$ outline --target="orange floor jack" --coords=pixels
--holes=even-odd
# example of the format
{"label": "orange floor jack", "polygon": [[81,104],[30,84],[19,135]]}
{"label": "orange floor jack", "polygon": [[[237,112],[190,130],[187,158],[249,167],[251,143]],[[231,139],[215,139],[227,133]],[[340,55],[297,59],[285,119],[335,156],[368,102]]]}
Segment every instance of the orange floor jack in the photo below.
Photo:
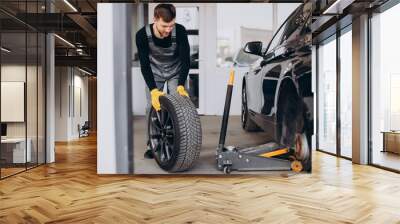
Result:
{"label": "orange floor jack", "polygon": [[278,170],[287,171],[291,170],[295,172],[299,172],[303,169],[301,162],[295,159],[294,154],[294,150],[289,148],[280,146],[274,143],[269,143],[259,146],[241,149],[233,146],[224,146],[227,129],[234,79],[234,71],[232,70],[230,74],[227,90],[220,135],[219,142],[216,153],[217,169],[222,171],[226,174],[228,174],[232,171],[276,171]]}

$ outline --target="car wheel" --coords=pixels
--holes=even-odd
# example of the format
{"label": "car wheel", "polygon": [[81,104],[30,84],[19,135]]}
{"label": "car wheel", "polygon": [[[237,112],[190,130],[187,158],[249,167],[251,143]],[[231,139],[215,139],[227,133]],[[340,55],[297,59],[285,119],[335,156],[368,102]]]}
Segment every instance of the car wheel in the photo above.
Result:
{"label": "car wheel", "polygon": [[242,89],[242,99],[241,114],[241,118],[242,128],[246,131],[251,132],[260,131],[260,129],[250,117],[249,114],[249,112],[247,104],[247,96],[246,87],[245,85]]}
{"label": "car wheel", "polygon": [[175,93],[170,95],[165,95],[160,97],[161,110],[157,112],[152,108],[150,112],[148,123],[148,128],[150,140],[150,146],[155,159],[158,165],[164,170],[170,172],[180,172],[188,170],[194,166],[200,154],[202,138],[200,119],[198,115],[195,107],[189,98],[183,97]]}
{"label": "car wheel", "polygon": [[278,124],[277,129],[277,139],[281,145],[294,149],[294,155],[296,159],[302,162],[303,166],[306,171],[310,169],[310,152],[311,136],[308,131],[307,124],[308,122],[305,115],[305,111],[306,107],[301,99],[295,92],[291,91],[286,91],[287,95],[279,101],[280,105],[277,115],[278,120],[277,121]]}

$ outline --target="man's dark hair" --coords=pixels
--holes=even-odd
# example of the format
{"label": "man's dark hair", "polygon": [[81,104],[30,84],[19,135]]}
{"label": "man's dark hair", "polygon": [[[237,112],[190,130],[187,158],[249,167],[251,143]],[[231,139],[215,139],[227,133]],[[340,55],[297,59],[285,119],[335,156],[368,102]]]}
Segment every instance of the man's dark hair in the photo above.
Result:
{"label": "man's dark hair", "polygon": [[163,21],[169,23],[167,22],[171,22],[176,16],[176,10],[174,6],[175,5],[163,3],[157,5],[154,10],[154,17],[157,19],[162,18]]}

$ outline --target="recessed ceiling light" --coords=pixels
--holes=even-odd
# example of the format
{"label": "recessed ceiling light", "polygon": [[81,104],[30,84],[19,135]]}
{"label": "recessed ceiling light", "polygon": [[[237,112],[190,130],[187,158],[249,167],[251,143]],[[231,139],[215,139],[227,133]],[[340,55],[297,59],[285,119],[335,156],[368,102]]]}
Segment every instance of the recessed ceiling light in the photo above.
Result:
{"label": "recessed ceiling light", "polygon": [[79,70],[84,73],[90,76],[92,76],[92,74],[87,71],[82,69],[78,67],[78,71]]}
{"label": "recessed ceiling light", "polygon": [[1,47],[1,51],[3,51],[7,53],[10,53],[12,51],[4,47]]}
{"label": "recessed ceiling light", "polygon": [[323,14],[342,14],[344,9],[354,2],[356,0],[337,0],[332,4],[325,10],[324,10]]}
{"label": "recessed ceiling light", "polygon": [[70,42],[60,36],[56,34],[53,35],[68,45],[74,48],[75,48],[75,45],[74,45]]}
{"label": "recessed ceiling light", "polygon": [[78,11],[68,0],[64,0],[64,1],[73,11],[78,12]]}

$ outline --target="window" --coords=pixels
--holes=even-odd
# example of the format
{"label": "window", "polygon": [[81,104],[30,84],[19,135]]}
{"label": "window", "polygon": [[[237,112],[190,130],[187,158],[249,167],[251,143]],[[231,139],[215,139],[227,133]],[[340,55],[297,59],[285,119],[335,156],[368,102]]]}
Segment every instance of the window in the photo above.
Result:
{"label": "window", "polygon": [[283,32],[284,34],[284,26],[282,26],[279,30],[277,34],[276,34],[268,47],[267,52],[268,50],[268,53],[281,43]]}
{"label": "window", "polygon": [[335,154],[337,150],[337,128],[336,121],[337,117],[336,108],[336,98],[337,94],[336,87],[337,80],[336,61],[336,35],[325,43],[319,45],[318,52],[318,123],[318,149],[324,151]]}
{"label": "window", "polygon": [[[284,3],[275,4],[267,3],[217,3],[217,67],[228,67],[232,66],[234,57],[240,54],[241,48],[243,48],[247,42],[254,41],[262,41],[264,47],[263,51],[265,51],[274,34],[281,25],[287,18],[300,4],[288,3],[284,4]],[[251,15],[252,16],[237,16],[240,15]]]}
{"label": "window", "polygon": [[294,14],[293,12],[293,16],[286,22],[284,30],[284,34],[282,38],[281,43],[291,36],[291,34],[298,28],[300,20],[302,19],[303,13],[303,6],[301,6]]}
{"label": "window", "polygon": [[292,17],[288,18],[288,19],[280,28],[277,34],[275,35],[273,40],[272,40],[270,45],[267,50],[269,52],[275,48],[288,38],[298,27],[298,17],[303,14],[299,12],[302,12],[303,7],[301,4],[301,7],[294,12]]}
{"label": "window", "polygon": [[390,79],[390,130],[400,130],[400,102],[398,96],[400,96],[400,73],[393,73],[395,74],[391,74]]}
{"label": "window", "polygon": [[[45,57],[45,43],[46,39],[44,34],[32,28],[22,25],[6,14],[0,13],[0,21],[2,25],[0,32],[0,42],[1,50],[0,65],[1,73],[0,77],[1,103],[0,107],[1,113],[1,125],[2,137],[0,147],[0,178],[4,178],[11,175],[18,173],[45,163]],[[37,1],[33,2],[16,2],[0,3],[1,6],[18,6],[21,14],[26,12],[33,13],[43,12],[44,1]]]}
{"label": "window", "polygon": [[352,156],[352,38],[351,25],[348,31],[344,33],[340,36],[340,137],[340,155],[349,158],[353,157]]}
{"label": "window", "polygon": [[352,26],[350,25],[337,32],[340,35],[334,35],[323,41],[318,46],[317,58],[318,78],[318,97],[317,106],[318,112],[317,146],[319,150],[349,159],[352,158],[352,83]]}
{"label": "window", "polygon": [[399,101],[400,89],[400,70],[398,56],[398,52],[400,52],[400,44],[398,41],[398,32],[392,27],[397,27],[400,20],[400,3],[387,10],[378,14],[374,14],[371,20],[371,70],[370,85],[371,89],[370,106],[370,139],[372,143],[371,152],[371,160],[372,164],[381,166],[396,170],[400,170],[400,105]]}

